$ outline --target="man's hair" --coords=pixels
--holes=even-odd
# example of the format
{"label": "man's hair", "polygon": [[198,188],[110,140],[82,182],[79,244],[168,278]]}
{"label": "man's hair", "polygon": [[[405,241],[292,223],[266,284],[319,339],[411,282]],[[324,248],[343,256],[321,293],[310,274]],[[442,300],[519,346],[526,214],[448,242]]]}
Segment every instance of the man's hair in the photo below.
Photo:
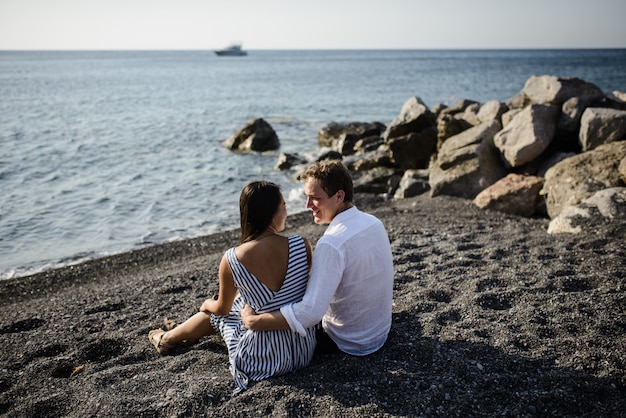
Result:
{"label": "man's hair", "polygon": [[241,231],[240,242],[243,243],[255,239],[265,231],[270,224],[271,224],[281,202],[281,197],[280,186],[271,182],[262,180],[260,181],[254,181],[246,185],[243,189],[240,196],[240,217]]}
{"label": "man's hair", "polygon": [[310,179],[314,179],[319,181],[322,188],[329,196],[336,194],[339,190],[343,190],[345,194],[344,202],[348,203],[352,203],[353,199],[353,182],[349,170],[338,160],[325,160],[314,162],[308,166],[302,177],[305,182]]}

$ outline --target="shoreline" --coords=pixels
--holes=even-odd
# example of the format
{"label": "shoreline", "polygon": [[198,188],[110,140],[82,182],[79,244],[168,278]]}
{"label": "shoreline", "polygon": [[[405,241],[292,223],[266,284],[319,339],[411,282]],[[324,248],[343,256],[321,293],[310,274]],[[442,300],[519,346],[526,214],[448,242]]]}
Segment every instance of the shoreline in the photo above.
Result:
{"label": "shoreline", "polygon": [[[59,290],[64,286],[86,283],[91,274],[113,276],[133,274],[136,269],[142,269],[149,265],[159,266],[159,257],[163,258],[163,263],[177,262],[182,263],[189,259],[200,257],[204,254],[216,251],[224,251],[238,243],[240,228],[231,228],[211,234],[165,242],[104,256],[91,258],[76,263],[63,266],[47,268],[40,272],[0,280],[0,301],[17,301],[27,298],[35,297]],[[288,215],[286,230],[300,227],[311,218],[310,211],[306,211]],[[29,288],[28,292],[12,295],[8,295],[13,290],[18,291],[24,287]]]}
{"label": "shoreline", "polygon": [[[386,226],[392,246],[395,274],[392,330],[383,349],[363,359],[345,355],[317,355],[306,369],[261,381],[233,398],[227,351],[219,337],[209,337],[171,357],[159,357],[147,340],[147,332],[161,324],[164,316],[179,322],[196,312],[202,301],[217,291],[216,271],[224,250],[238,242],[238,230],[152,247],[0,284],[0,331],[6,354],[0,361],[0,415],[10,417],[33,416],[244,416],[369,416],[378,417],[423,416],[623,416],[626,406],[626,250],[623,246],[624,219],[600,224],[594,234],[548,236],[547,219],[518,217],[476,208],[470,201],[457,198],[423,196],[391,201],[356,195],[355,206],[380,218]],[[313,224],[308,211],[290,216],[285,234],[301,233],[315,243],[326,227]]]}

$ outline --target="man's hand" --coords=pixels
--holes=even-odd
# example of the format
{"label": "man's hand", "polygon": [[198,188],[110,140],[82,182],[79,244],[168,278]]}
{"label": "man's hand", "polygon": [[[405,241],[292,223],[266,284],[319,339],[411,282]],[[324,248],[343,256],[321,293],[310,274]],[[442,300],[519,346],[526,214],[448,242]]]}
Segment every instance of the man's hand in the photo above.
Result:
{"label": "man's hand", "polygon": [[245,327],[251,330],[268,330],[289,329],[289,325],[281,313],[280,310],[258,314],[249,305],[245,304],[241,312],[242,322]]}
{"label": "man's hand", "polygon": [[253,329],[253,325],[256,318],[258,316],[254,309],[252,308],[247,304],[246,303],[241,311],[241,313],[242,321],[245,327],[249,329]]}

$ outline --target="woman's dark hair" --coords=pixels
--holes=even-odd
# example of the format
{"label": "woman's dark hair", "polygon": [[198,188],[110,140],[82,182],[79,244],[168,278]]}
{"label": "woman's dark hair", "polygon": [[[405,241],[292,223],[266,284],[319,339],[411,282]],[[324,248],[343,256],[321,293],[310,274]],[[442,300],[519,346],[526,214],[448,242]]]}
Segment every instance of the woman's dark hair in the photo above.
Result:
{"label": "woman's dark hair", "polygon": [[262,180],[252,182],[246,185],[243,189],[240,196],[240,213],[241,233],[240,242],[244,243],[255,239],[264,232],[271,223],[281,201],[281,195],[280,186],[271,182]]}
{"label": "woman's dark hair", "polygon": [[319,181],[322,188],[328,196],[332,196],[342,189],[345,193],[344,202],[348,203],[352,203],[353,199],[353,182],[349,170],[338,160],[321,160],[323,161],[314,162],[308,166],[301,178],[304,182],[311,178]]}

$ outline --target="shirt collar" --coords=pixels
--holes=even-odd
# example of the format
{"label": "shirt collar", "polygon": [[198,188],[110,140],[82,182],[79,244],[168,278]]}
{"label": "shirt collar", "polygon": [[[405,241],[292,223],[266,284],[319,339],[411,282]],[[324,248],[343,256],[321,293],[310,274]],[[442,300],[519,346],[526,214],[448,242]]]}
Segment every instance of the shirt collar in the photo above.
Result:
{"label": "shirt collar", "polygon": [[356,215],[356,214],[358,210],[356,206],[352,205],[353,206],[341,212],[336,215],[335,216],[329,225],[330,226],[335,225],[341,223],[350,218]]}

